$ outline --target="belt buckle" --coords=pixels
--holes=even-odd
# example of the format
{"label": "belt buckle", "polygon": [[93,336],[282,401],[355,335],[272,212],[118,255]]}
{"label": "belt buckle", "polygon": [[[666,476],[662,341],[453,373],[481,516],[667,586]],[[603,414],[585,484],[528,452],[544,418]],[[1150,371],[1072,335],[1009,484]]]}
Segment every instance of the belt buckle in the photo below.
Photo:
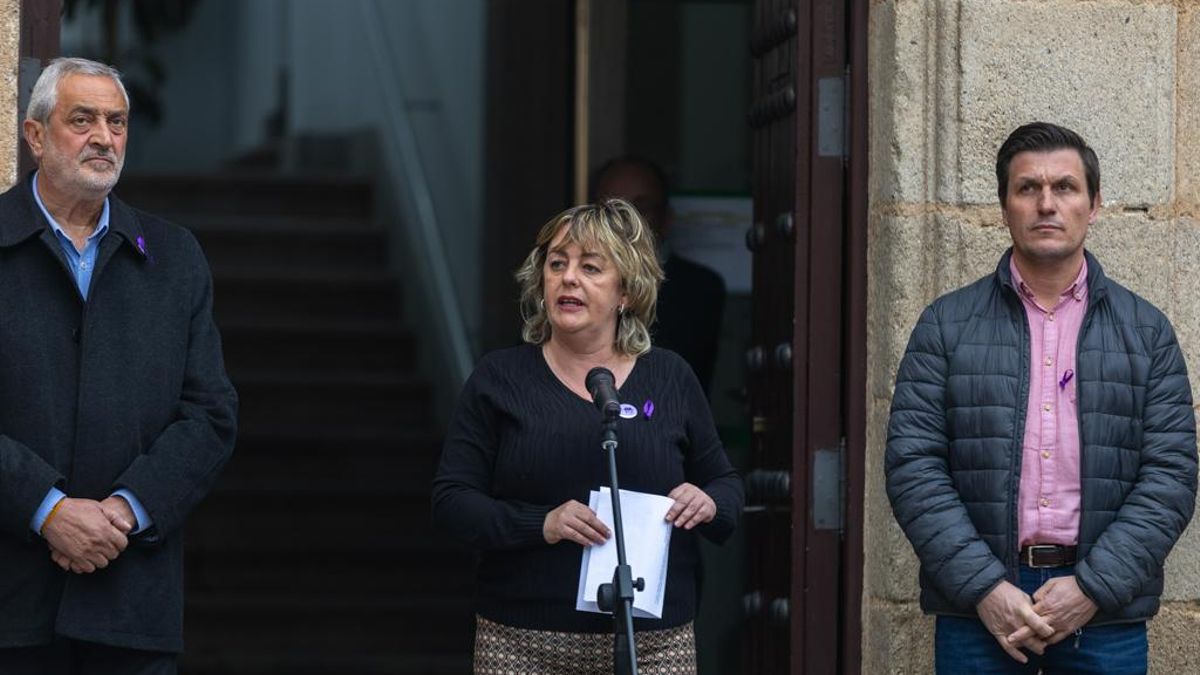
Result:
{"label": "belt buckle", "polygon": [[1060,546],[1051,544],[1053,545],[1031,545],[1026,548],[1027,553],[1025,562],[1028,567],[1035,568],[1050,568],[1058,565],[1053,564],[1038,565],[1034,563],[1034,557],[1035,551],[1039,549],[1046,550],[1051,553],[1057,550]]}

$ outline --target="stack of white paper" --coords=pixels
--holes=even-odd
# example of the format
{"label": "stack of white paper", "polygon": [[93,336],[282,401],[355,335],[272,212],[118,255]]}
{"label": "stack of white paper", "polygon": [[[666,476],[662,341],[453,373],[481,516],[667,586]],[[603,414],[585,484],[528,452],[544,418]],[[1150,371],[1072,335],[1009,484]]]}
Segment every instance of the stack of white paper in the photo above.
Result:
{"label": "stack of white paper", "polygon": [[[661,618],[666,584],[669,544],[673,525],[664,519],[674,500],[668,497],[624,490],[620,491],[627,559],[635,580],[641,576],[645,581],[644,591],[635,591],[633,615],[642,618]],[[601,612],[597,605],[597,589],[602,584],[612,582],[617,560],[615,531],[610,488],[604,487],[590,493],[589,506],[614,533],[604,544],[587,547],[584,551],[581,567],[576,609],[580,611]]]}

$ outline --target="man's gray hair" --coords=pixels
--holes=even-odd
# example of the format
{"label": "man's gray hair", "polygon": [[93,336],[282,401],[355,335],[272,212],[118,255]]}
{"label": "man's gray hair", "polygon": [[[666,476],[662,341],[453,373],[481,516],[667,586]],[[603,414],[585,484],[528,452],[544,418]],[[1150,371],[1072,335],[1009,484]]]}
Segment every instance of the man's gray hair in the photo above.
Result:
{"label": "man's gray hair", "polygon": [[26,113],[25,118],[46,124],[56,104],[58,83],[65,77],[73,74],[108,77],[116,83],[124,99],[126,107],[129,108],[129,97],[119,72],[113,67],[91,60],[75,57],[61,57],[53,60],[40,75],[33,88]]}

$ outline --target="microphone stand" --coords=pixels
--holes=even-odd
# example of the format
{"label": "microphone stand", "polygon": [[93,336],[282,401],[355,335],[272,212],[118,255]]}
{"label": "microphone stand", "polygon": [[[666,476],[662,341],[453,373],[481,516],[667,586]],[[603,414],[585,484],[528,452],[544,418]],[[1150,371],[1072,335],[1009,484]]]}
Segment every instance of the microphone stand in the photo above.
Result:
{"label": "microphone stand", "polygon": [[614,642],[613,659],[615,675],[638,675],[636,648],[633,625],[633,603],[635,590],[642,591],[645,585],[642,578],[633,579],[631,569],[626,558],[620,502],[616,458],[617,439],[616,424],[617,416],[610,411],[606,411],[603,425],[602,446],[607,455],[611,484],[611,492],[618,563],[614,571],[612,583],[601,585],[598,590],[597,605],[604,611],[614,613]]}

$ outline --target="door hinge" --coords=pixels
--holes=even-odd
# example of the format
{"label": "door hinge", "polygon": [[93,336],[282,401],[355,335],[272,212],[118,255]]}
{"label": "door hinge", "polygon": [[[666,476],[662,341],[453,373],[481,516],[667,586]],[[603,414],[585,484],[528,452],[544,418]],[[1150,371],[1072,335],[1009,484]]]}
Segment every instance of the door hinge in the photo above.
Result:
{"label": "door hinge", "polygon": [[812,499],[810,509],[814,530],[835,530],[840,533],[843,529],[845,502],[844,497],[845,491],[844,459],[846,440],[842,437],[837,448],[819,449],[813,454],[813,463],[811,469],[812,483],[810,492]]}
{"label": "door hinge", "polygon": [[847,98],[845,94],[849,77],[849,67],[840,76],[819,78],[818,83],[818,98],[817,105],[818,157],[837,157],[842,159],[844,164],[848,159],[848,145],[846,141],[846,133],[848,117]]}

